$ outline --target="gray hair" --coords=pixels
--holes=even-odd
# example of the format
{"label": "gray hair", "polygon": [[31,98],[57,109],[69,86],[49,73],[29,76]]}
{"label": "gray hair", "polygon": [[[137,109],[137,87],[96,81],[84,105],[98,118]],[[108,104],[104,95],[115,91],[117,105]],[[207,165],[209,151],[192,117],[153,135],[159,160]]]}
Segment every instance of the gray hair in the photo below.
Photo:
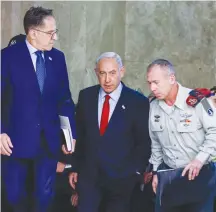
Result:
{"label": "gray hair", "polygon": [[147,73],[153,66],[157,65],[163,68],[167,68],[168,70],[168,74],[171,75],[171,74],[175,75],[175,71],[173,66],[172,63],[167,60],[163,59],[158,59],[154,60],[150,65],[148,65],[147,69]]}
{"label": "gray hair", "polygon": [[112,58],[116,59],[116,61],[119,67],[119,71],[123,66],[122,60],[121,58],[117,53],[113,52],[104,52],[106,53],[102,53],[96,60],[96,66],[97,66],[100,60],[104,58]]}

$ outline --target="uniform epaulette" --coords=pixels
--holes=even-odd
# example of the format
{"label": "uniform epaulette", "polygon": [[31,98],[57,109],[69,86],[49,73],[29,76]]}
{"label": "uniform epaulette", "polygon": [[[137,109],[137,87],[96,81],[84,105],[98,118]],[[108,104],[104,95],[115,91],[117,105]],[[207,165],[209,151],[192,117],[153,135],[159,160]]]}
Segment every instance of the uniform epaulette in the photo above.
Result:
{"label": "uniform epaulette", "polygon": [[195,107],[200,103],[202,104],[205,110],[209,115],[213,115],[213,110],[210,105],[206,98],[207,98],[213,95],[211,91],[209,89],[205,88],[197,88],[189,92],[189,96],[187,97],[186,102],[189,106]]}

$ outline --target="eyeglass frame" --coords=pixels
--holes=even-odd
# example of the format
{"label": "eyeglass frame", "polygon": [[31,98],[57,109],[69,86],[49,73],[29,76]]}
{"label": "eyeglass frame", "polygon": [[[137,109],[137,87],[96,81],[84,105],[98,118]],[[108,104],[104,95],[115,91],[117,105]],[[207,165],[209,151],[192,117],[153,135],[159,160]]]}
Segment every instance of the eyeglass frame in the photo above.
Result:
{"label": "eyeglass frame", "polygon": [[51,32],[47,32],[34,28],[31,29],[47,34],[50,35],[50,36],[52,40],[53,36],[59,32],[59,31],[57,28],[55,31]]}

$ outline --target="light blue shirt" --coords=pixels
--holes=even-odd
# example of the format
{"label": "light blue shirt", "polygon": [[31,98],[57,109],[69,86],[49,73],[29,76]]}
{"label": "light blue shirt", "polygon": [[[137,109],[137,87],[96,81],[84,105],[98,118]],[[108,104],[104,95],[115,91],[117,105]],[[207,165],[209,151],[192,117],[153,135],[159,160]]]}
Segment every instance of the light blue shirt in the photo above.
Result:
{"label": "light blue shirt", "polygon": [[[29,50],[32,61],[35,71],[36,71],[36,63],[37,55],[34,53],[39,50],[37,49],[30,44],[26,38],[26,42],[25,40],[28,50]],[[42,57],[44,58],[44,53],[42,53]]]}
{"label": "light blue shirt", "polygon": [[[120,97],[123,86],[121,82],[118,87],[111,93],[108,95],[112,98],[109,99],[110,108],[109,117],[109,121],[111,117],[118,101]],[[102,116],[102,110],[105,99],[105,96],[108,94],[101,88],[100,87],[98,102],[98,124],[100,128],[101,114]]]}

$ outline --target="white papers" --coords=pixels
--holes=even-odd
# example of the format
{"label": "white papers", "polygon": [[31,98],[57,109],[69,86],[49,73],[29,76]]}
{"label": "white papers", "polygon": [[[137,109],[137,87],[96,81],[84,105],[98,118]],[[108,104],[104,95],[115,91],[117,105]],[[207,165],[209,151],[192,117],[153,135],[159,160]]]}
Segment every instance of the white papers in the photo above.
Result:
{"label": "white papers", "polygon": [[73,139],[71,127],[70,125],[69,118],[65,116],[59,116],[60,120],[60,126],[63,131],[66,143],[67,151],[69,151],[70,153],[70,151],[74,152],[75,144],[74,145]]}

